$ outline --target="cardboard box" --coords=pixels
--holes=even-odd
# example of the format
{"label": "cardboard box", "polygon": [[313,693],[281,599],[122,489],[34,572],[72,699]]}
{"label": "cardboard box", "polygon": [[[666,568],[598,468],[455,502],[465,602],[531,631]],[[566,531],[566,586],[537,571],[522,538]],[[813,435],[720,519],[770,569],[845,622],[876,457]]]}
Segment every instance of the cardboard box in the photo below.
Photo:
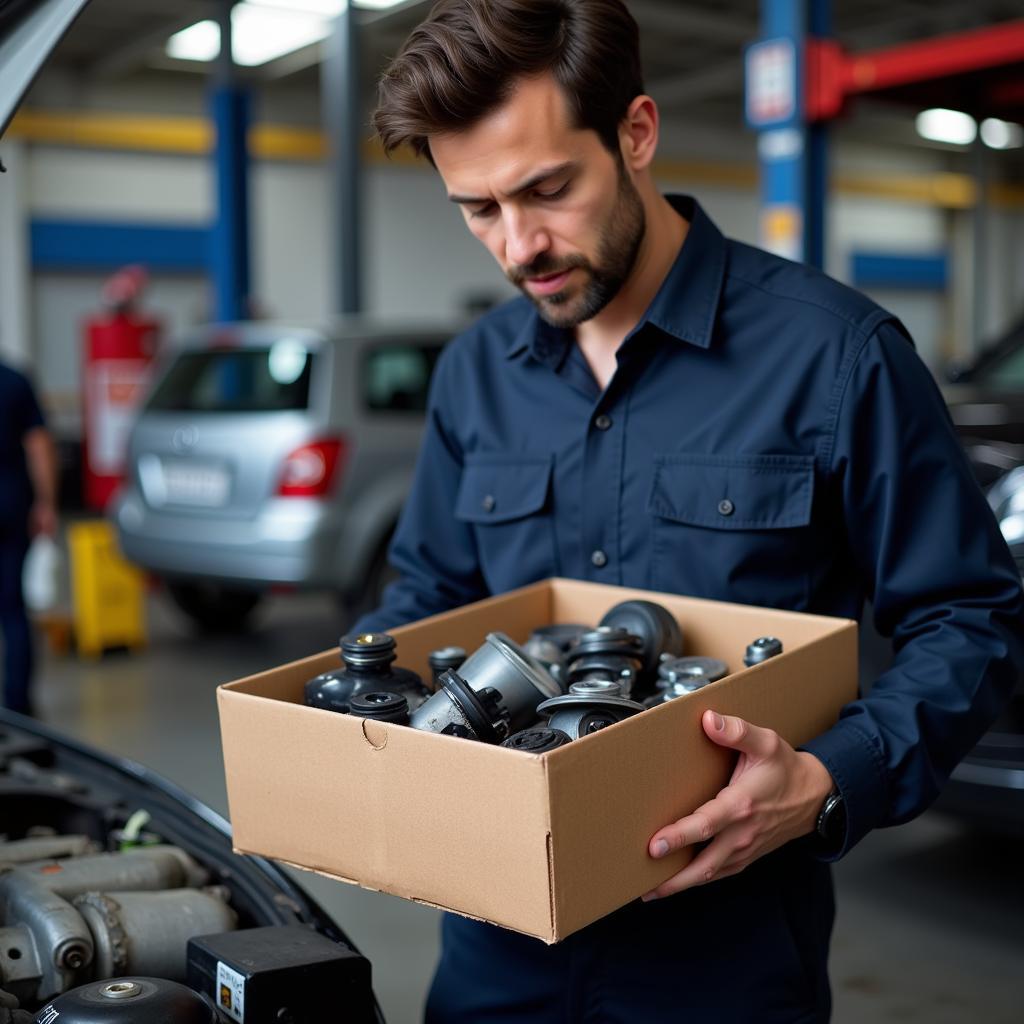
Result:
{"label": "cardboard box", "polygon": [[[399,664],[430,678],[426,657],[431,650],[450,643],[474,651],[490,631],[501,630],[522,643],[534,627],[555,622],[596,623],[613,604],[637,596],[659,601],[678,617],[689,653],[719,657],[734,671],[726,679],[540,756],[311,708],[302,704],[304,682],[340,663],[337,649],[219,687],[218,696],[229,802],[236,851],[266,856],[336,878],[497,924],[554,943],[636,898],[676,873],[691,856],[686,852],[655,862],[646,852],[650,835],[712,797],[728,780],[734,755],[705,738],[699,720],[707,707],[775,729],[796,746],[834,724],[840,707],[857,696],[857,629],[853,621],[707,601],[554,578],[395,630]],[[741,664],[746,644],[765,633],[782,639],[785,653],[747,670]]]}

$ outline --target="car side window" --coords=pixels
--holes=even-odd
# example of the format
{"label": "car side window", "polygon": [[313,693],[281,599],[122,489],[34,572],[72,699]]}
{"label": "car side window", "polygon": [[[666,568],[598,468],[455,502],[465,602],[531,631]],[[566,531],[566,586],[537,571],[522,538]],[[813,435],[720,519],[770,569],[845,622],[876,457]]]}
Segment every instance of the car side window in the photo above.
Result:
{"label": "car side window", "polygon": [[372,346],[364,357],[362,380],[363,397],[367,409],[373,411],[425,413],[430,378],[442,348],[441,344],[398,343]]}

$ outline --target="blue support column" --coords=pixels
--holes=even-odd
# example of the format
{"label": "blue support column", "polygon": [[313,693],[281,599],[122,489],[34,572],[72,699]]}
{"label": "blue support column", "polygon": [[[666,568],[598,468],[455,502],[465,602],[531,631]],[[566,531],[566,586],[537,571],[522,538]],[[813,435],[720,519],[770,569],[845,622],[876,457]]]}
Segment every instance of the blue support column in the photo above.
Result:
{"label": "blue support column", "polygon": [[239,85],[231,54],[231,0],[222,0],[220,15],[222,45],[215,85],[210,97],[211,120],[215,129],[214,165],[216,181],[216,213],[210,236],[210,270],[213,278],[214,304],[214,319],[220,322],[242,319],[249,315],[250,284],[248,155],[249,99],[248,91]]}
{"label": "blue support column", "polygon": [[746,115],[748,124],[758,131],[761,204],[761,242],[764,247],[786,257],[820,266],[824,263],[824,225],[827,176],[827,129],[822,125],[809,125],[806,119],[804,42],[808,34],[823,36],[829,31],[830,0],[762,0],[762,40],[748,48],[746,56]]}

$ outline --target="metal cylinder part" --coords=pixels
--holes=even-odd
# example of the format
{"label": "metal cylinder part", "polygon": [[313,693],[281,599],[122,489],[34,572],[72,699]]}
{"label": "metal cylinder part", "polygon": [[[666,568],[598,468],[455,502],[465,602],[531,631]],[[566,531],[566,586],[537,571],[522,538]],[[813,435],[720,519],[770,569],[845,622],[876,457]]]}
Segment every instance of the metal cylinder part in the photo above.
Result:
{"label": "metal cylinder part", "polygon": [[747,646],[744,661],[745,666],[750,667],[783,653],[783,645],[779,639],[765,635],[756,639]]}
{"label": "metal cylinder part", "polygon": [[92,890],[111,891],[147,891],[200,886],[206,883],[208,875],[183,849],[168,845],[154,845],[120,852],[99,854],[63,860],[45,860],[23,865],[20,869],[28,872],[50,891],[67,898]]}
{"label": "metal cylinder part", "polygon": [[218,1018],[213,1007],[205,997],[180,983],[158,978],[131,977],[94,982],[65,993],[43,1007],[35,1018],[35,1024],[216,1024]]}
{"label": "metal cylinder part", "polygon": [[179,889],[166,892],[139,893],[93,892],[77,897],[72,903],[87,924],[95,944],[94,975],[101,978],[137,974],[184,981],[186,976],[186,952],[188,940],[196,936],[235,930],[237,916],[227,904],[223,890],[214,888],[209,890]]}
{"label": "metal cylinder part", "polygon": [[623,684],[616,679],[612,679],[601,676],[589,676],[571,683],[570,684],[568,693],[579,696],[627,696]]}
{"label": "metal cylinder part", "polygon": [[492,743],[500,743],[509,733],[508,713],[498,692],[489,686],[477,691],[455,671],[449,669],[440,676],[440,689],[411,714],[409,723],[414,729],[475,739]]}
{"label": "metal cylinder part", "polygon": [[646,600],[635,599],[622,602],[612,607],[601,620],[598,626],[610,626],[622,628],[641,639],[641,674],[645,682],[652,682],[662,654],[667,653],[676,657],[683,655],[684,640],[681,629],[675,617],[662,605]]}
{"label": "metal cylinder part", "polygon": [[708,657],[690,656],[667,661],[662,663],[658,671],[658,683],[659,693],[651,697],[647,703],[649,707],[668,701],[695,691],[729,674],[728,666],[721,660]]}
{"label": "metal cylinder part", "polygon": [[99,844],[84,835],[58,835],[33,837],[16,840],[8,840],[0,841],[0,863],[23,863],[41,860],[78,856],[95,853],[99,850]]}

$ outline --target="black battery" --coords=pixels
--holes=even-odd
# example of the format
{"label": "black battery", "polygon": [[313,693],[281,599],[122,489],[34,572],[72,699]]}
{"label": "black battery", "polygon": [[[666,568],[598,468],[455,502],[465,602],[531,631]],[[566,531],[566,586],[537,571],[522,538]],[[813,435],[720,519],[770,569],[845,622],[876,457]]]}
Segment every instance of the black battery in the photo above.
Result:
{"label": "black battery", "polygon": [[302,926],[273,926],[240,930],[190,939],[187,951],[187,977],[189,986],[210,996],[224,1019],[242,1024],[371,1024],[375,1018],[369,961],[345,945]]}

